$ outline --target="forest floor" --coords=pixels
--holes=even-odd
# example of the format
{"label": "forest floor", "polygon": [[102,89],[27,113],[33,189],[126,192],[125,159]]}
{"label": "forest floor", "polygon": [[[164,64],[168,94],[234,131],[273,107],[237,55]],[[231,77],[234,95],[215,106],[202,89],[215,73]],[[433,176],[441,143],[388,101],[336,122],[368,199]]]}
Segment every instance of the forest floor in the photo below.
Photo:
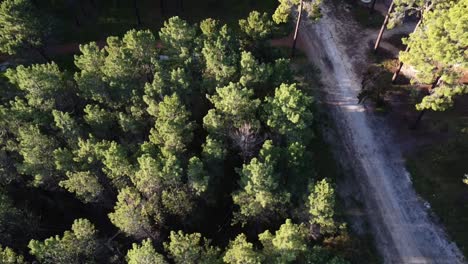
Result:
{"label": "forest floor", "polygon": [[[463,256],[457,246],[449,240],[443,228],[434,221],[426,204],[414,191],[410,176],[406,169],[403,154],[404,149],[393,127],[389,125],[387,117],[380,115],[365,105],[358,104],[357,96],[361,89],[361,78],[369,62],[369,43],[376,35],[376,30],[361,28],[350,16],[342,6],[331,7],[332,3],[323,8],[324,17],[315,24],[310,23],[302,27],[300,44],[310,60],[321,69],[324,95],[323,102],[329,110],[330,115],[334,122],[341,142],[334,144],[345,151],[337,151],[342,161],[346,162],[348,167],[352,169],[353,179],[348,181],[360,187],[359,198],[364,204],[377,246],[385,263],[464,263]],[[386,34],[401,34],[404,28]],[[409,143],[403,140],[403,144]]]}

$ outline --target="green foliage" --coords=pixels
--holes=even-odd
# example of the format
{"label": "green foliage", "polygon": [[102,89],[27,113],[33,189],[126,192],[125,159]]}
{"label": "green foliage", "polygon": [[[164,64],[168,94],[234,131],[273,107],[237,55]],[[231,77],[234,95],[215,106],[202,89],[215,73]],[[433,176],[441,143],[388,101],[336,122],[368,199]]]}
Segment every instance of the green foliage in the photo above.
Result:
{"label": "green foliage", "polygon": [[[70,204],[80,216],[93,208],[107,214],[111,222],[120,232],[108,239],[114,230],[106,228],[101,240],[93,226],[88,220],[76,220],[69,232],[42,241],[32,240],[29,245],[32,254],[40,263],[113,263],[123,261],[120,250],[130,239],[138,240],[126,254],[127,263],[284,263],[304,260],[308,242],[303,233],[305,224],[294,225],[289,220],[273,235],[266,231],[261,237],[263,251],[254,247],[243,234],[230,242],[225,254],[199,233],[169,232],[175,229],[214,231],[215,226],[231,235],[234,230],[225,226],[230,222],[248,224],[246,231],[250,233],[273,226],[288,217],[294,217],[305,192],[291,185],[307,186],[299,178],[309,179],[308,155],[309,143],[306,139],[312,119],[310,98],[293,85],[293,74],[287,59],[277,59],[276,54],[270,54],[268,41],[275,28],[266,13],[252,12],[247,18],[239,21],[240,31],[232,31],[214,19],[201,21],[200,30],[177,17],[169,19],[159,33],[162,45],[158,44],[153,34],[147,30],[130,30],[122,37],[108,37],[103,49],[93,42],[80,46],[81,53],[74,58],[77,69],[72,80],[68,72],[61,72],[55,63],[17,67],[6,74],[10,82],[0,101],[0,156],[2,183],[10,183],[20,174],[35,177],[33,183],[55,192],[50,200],[41,190],[37,203],[39,210],[55,210],[43,213],[47,217],[54,216],[53,221],[67,221],[68,196],[61,193],[60,187],[75,195],[82,203]],[[0,195],[0,239],[12,241],[18,233],[29,240],[30,236],[6,226],[14,221],[17,226],[29,225],[29,218]],[[14,188],[30,187],[31,181],[16,181]],[[235,202],[234,219],[230,217],[231,199]],[[220,244],[229,239],[216,236]],[[1,244],[17,249],[17,245],[6,244],[1,240]],[[169,233],[169,240],[163,241],[162,236]],[[112,210],[108,208],[111,201],[116,201]],[[166,252],[156,251],[163,244]],[[51,232],[46,224],[44,234]],[[273,87],[279,87],[273,96]],[[25,188],[26,197],[31,189]],[[242,160],[243,166],[236,170]]]}
{"label": "green foliage", "polygon": [[18,164],[17,167],[18,171],[22,174],[34,177],[33,183],[38,186],[41,185],[52,188],[56,184],[60,177],[55,172],[55,166],[53,158],[53,152],[58,144],[54,139],[47,136],[42,133],[37,126],[30,126],[28,127],[19,128],[18,139],[19,143],[18,150],[23,159],[22,163]]}
{"label": "green foliage", "polygon": [[103,156],[102,162],[104,165],[103,172],[111,179],[113,184],[118,188],[126,187],[130,176],[135,172],[133,168],[127,157],[127,154],[125,148],[115,142],[111,142],[108,149],[99,154]]}
{"label": "green foliage", "polygon": [[115,122],[115,117],[113,113],[97,105],[88,105],[84,109],[84,114],[85,112],[84,118],[85,122],[91,127],[93,132],[98,136],[102,137],[106,137],[107,133],[104,132],[110,131],[113,126]]}
{"label": "green foliage", "polygon": [[157,192],[162,186],[162,177],[160,173],[161,171],[161,165],[158,161],[147,154],[146,154],[138,158],[139,168],[131,179],[136,188],[144,195],[148,198],[157,193]]}
{"label": "green foliage", "polygon": [[252,90],[247,88],[242,88],[239,84],[231,83],[229,85],[222,88],[216,88],[216,94],[207,98],[213,103],[215,109],[210,110],[204,118],[204,125],[209,132],[222,133],[228,128],[232,126],[235,127],[239,127],[245,123],[249,123],[256,127],[259,125],[256,119],[256,113],[257,109],[260,104],[260,100],[252,98],[254,94]]}
{"label": "green foliage", "polygon": [[217,248],[210,245],[210,241],[207,239],[202,237],[200,233],[186,234],[184,232],[180,231],[177,232],[171,231],[170,236],[170,242],[164,244],[164,247],[176,264],[192,263],[203,264],[211,264],[220,263],[220,250]]}
{"label": "green foliage", "polygon": [[416,106],[418,110],[429,109],[436,111],[443,111],[453,105],[453,97],[462,94],[468,93],[468,86],[459,82],[464,70],[468,67],[466,56],[466,48],[468,45],[468,37],[466,33],[468,30],[468,15],[466,11],[468,7],[468,1],[463,0],[455,2],[450,2],[450,8],[437,8],[432,11],[425,13],[421,26],[405,40],[410,50],[400,52],[400,60],[406,64],[413,66],[417,71],[416,80],[425,83],[430,83],[440,76],[440,86],[436,88]]}
{"label": "green foliage", "polygon": [[5,247],[3,248],[0,244],[0,263],[7,264],[21,264],[26,263],[23,256],[16,253],[10,248],[9,247]]}
{"label": "green foliage", "polygon": [[135,68],[141,76],[147,76],[152,73],[153,68],[152,64],[152,60],[156,58],[157,54],[156,39],[150,30],[138,30],[132,29],[125,34],[122,40],[125,46],[122,48],[123,52],[129,52],[131,59],[131,63]]}
{"label": "green foliage", "polygon": [[109,92],[106,88],[105,82],[102,78],[103,74],[101,70],[105,62],[106,52],[100,49],[96,42],[92,42],[88,44],[80,45],[79,47],[81,55],[74,55],[75,66],[81,71],[75,73],[74,78],[79,89],[79,93],[82,97],[104,103],[110,98]]}
{"label": "green foliage", "polygon": [[243,19],[239,20],[239,25],[242,31],[250,38],[254,41],[261,41],[266,39],[270,37],[272,33],[273,27],[273,23],[269,18],[267,13],[262,13],[255,11],[251,11],[247,19]]}
{"label": "green foliage", "polygon": [[222,142],[218,140],[214,139],[209,136],[208,135],[205,142],[203,145],[203,149],[202,153],[203,159],[208,164],[212,162],[220,161],[224,160],[227,151],[226,150]]}
{"label": "green foliage", "polygon": [[290,139],[296,139],[306,138],[306,136],[311,134],[310,127],[313,119],[313,115],[311,111],[312,98],[304,93],[296,87],[296,84],[286,85],[288,84],[281,84],[281,86],[276,89],[274,97],[267,97],[266,100],[265,110],[267,114],[266,117],[266,124],[278,133],[285,136]]}
{"label": "green foliage", "polygon": [[173,187],[162,191],[162,195],[161,197],[163,205],[167,211],[171,214],[179,217],[183,219],[191,213],[195,206],[194,202],[193,197],[188,189],[183,187]]}
{"label": "green foliage", "polygon": [[[171,70],[164,67],[159,63],[155,63],[155,72],[153,80],[151,83],[146,83],[144,90],[145,90],[145,94],[144,99],[146,103],[150,109],[152,102],[154,105],[154,101],[158,101],[163,100],[165,96],[170,96],[174,94],[178,94],[179,98],[188,99],[188,96],[192,93],[191,88],[192,81],[188,72],[184,68],[178,67]],[[157,111],[153,111],[148,108],[148,112],[152,115],[157,117]]]}
{"label": "green foliage", "polygon": [[72,88],[67,83],[65,75],[54,62],[46,64],[37,64],[27,67],[21,65],[14,69],[8,69],[6,75],[10,82],[17,86],[20,90],[24,91],[28,104],[37,109],[45,111],[49,111],[55,108],[63,109],[71,104],[68,89]]}
{"label": "green foliage", "polygon": [[309,213],[311,217],[310,224],[315,224],[319,226],[322,234],[334,233],[336,230],[336,224],[334,220],[335,204],[335,195],[334,190],[330,183],[325,179],[324,179],[316,183],[308,198],[309,202]]}
{"label": "green foliage", "polygon": [[63,137],[71,144],[75,145],[77,144],[77,140],[80,136],[81,132],[81,129],[77,121],[67,112],[63,112],[56,110],[52,110],[52,114],[54,119],[55,125],[60,131]]}
{"label": "green foliage", "polygon": [[126,33],[122,39],[115,37],[107,37],[107,46],[101,50],[95,42],[80,46],[81,55],[75,55],[75,63],[80,71],[75,74],[75,80],[79,90],[79,94],[87,99],[96,101],[112,108],[116,108],[120,106],[128,105],[128,100],[131,99],[133,106],[142,100],[138,97],[142,92],[141,88],[146,80],[154,75],[153,62],[157,55],[155,38],[149,30],[141,31],[131,30]]}
{"label": "green foliage", "polygon": [[197,157],[192,157],[189,161],[187,172],[189,186],[195,191],[195,193],[199,195],[203,193],[207,190],[209,181],[209,177],[207,173],[203,167],[203,164],[201,160]]}
{"label": "green foliage", "polygon": [[165,48],[168,55],[177,62],[184,62],[192,56],[191,52],[194,47],[196,35],[196,30],[185,21],[180,18],[176,16],[171,18],[164,23],[164,27],[161,28],[159,35]]}
{"label": "green foliage", "polygon": [[127,252],[126,258],[128,264],[167,264],[165,258],[155,250],[150,239],[142,240],[141,246],[135,243],[132,244],[132,248]]}
{"label": "green foliage", "polygon": [[163,101],[158,105],[158,114],[155,126],[151,131],[150,140],[154,143],[161,146],[161,150],[164,155],[174,154],[175,155],[183,153],[186,149],[186,145],[191,142],[193,135],[192,133],[193,125],[189,120],[190,113],[186,109],[176,94],[171,95],[173,96],[165,96]]}
{"label": "green foliage", "polygon": [[263,63],[259,63],[252,54],[253,53],[243,51],[241,55],[240,66],[241,77],[239,83],[243,85],[243,87],[255,88],[266,84],[268,79],[273,73],[273,69],[268,65]]}
{"label": "green foliage", "polygon": [[299,256],[307,252],[308,248],[307,241],[308,231],[305,225],[301,224],[300,225],[294,224],[288,218],[286,221],[274,235],[267,231],[259,235],[259,239],[263,246],[263,251],[267,258],[267,263],[277,263],[281,264],[286,263],[295,263]]}
{"label": "green foliage", "polygon": [[255,249],[252,243],[248,242],[246,236],[243,234],[239,234],[234,241],[230,241],[225,254],[223,258],[224,262],[231,264],[259,264],[263,263],[264,259],[263,255]]}
{"label": "green foliage", "polygon": [[214,35],[204,39],[202,52],[206,65],[206,72],[207,76],[213,78],[220,85],[226,85],[237,77],[238,71],[239,56],[238,45],[227,26],[225,25],[220,28],[213,29]]}
{"label": "green foliage", "polygon": [[206,37],[211,37],[215,36],[217,29],[218,31],[219,25],[219,21],[211,18],[208,18],[200,22],[200,28],[202,32],[202,34]]}
{"label": "green foliage", "polygon": [[281,58],[280,58],[276,60],[275,61],[273,65],[273,72],[271,76],[270,77],[271,87],[279,87],[281,84],[286,83],[293,83],[294,79],[293,76],[294,74],[290,66],[290,62],[289,59]]}
{"label": "green foliage", "polygon": [[[275,11],[273,15],[273,21],[278,24],[281,23],[285,23],[289,21],[290,15],[294,7],[299,7],[299,5],[302,0],[279,0],[279,5]],[[309,19],[313,20],[317,20],[321,17],[320,8],[321,0],[303,0],[304,4],[304,10],[309,18]]]}
{"label": "green foliage", "polygon": [[431,0],[433,1],[425,0],[396,0],[392,3],[394,3],[394,7],[389,17],[389,21],[387,25],[387,28],[391,29],[403,23],[405,18],[410,15],[414,15],[418,14],[420,16],[425,16],[426,12],[437,9],[441,9],[448,8],[454,1],[440,0]]}
{"label": "green foliage", "polygon": [[62,237],[57,236],[48,238],[44,241],[31,240],[28,246],[30,249],[30,253],[38,259],[42,263],[66,264],[93,263],[97,263],[97,257],[99,253],[99,245],[97,237],[97,232],[93,224],[86,219],[78,219],[74,221],[71,231],[65,231]]}
{"label": "green foliage", "polygon": [[95,176],[89,171],[84,171],[82,172],[67,172],[66,175],[68,179],[59,182],[59,186],[60,186],[66,189],[70,192],[75,194],[79,199],[86,203],[97,202],[102,198],[103,192],[104,190],[102,186],[99,182],[96,176]]}
{"label": "green foliage", "polygon": [[0,53],[6,53],[12,55],[16,54],[23,49],[34,48],[39,47],[43,45],[44,38],[49,33],[50,29],[45,22],[37,8],[35,8],[32,2],[28,0],[5,0],[0,3]]}
{"label": "green foliage", "polygon": [[109,218],[111,222],[126,234],[141,238],[151,236],[151,219],[147,212],[147,208],[145,208],[145,201],[137,190],[128,187],[120,190],[117,198],[117,202],[114,208],[114,212],[109,214]]}
{"label": "green foliage", "polygon": [[271,217],[280,215],[289,201],[290,194],[282,190],[279,184],[279,175],[275,168],[277,161],[276,151],[272,145],[272,141],[266,141],[261,151],[261,159],[253,158],[249,164],[244,164],[242,170],[239,170],[240,177],[240,183],[241,190],[233,194],[233,202],[240,207],[240,211],[236,215],[236,220],[244,223],[250,220],[264,220]]}

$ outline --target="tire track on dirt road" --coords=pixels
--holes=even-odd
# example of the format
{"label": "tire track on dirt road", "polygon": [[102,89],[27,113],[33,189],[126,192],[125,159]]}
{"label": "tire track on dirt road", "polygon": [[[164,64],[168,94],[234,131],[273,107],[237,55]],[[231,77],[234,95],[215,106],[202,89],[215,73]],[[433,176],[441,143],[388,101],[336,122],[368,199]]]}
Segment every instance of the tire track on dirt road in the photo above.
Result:
{"label": "tire track on dirt road", "polygon": [[310,60],[320,68],[326,96],[325,103],[329,107],[348,157],[353,157],[352,165],[365,205],[377,246],[386,263],[433,263],[448,264],[465,263],[462,254],[455,244],[449,241],[443,229],[434,223],[424,205],[424,201],[415,193],[399,147],[383,117],[378,117],[367,111],[363,105],[358,104],[357,96],[360,90],[362,67],[366,61],[369,48],[366,41],[369,37],[366,31],[360,30],[345,16],[337,18],[339,12],[336,7],[324,6],[323,11],[323,18],[315,24],[304,25],[301,30],[302,44]]}

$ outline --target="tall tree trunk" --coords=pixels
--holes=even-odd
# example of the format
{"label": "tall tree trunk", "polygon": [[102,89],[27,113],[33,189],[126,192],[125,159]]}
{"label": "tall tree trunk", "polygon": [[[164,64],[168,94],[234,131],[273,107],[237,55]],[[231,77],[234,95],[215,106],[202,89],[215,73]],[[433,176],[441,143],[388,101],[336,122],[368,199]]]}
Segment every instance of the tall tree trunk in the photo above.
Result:
{"label": "tall tree trunk", "polygon": [[137,20],[137,25],[140,26],[141,26],[142,22],[141,24],[141,19],[138,6],[138,0],[133,0],[135,13]]}
{"label": "tall tree trunk", "polygon": [[301,0],[300,3],[299,8],[299,12],[296,24],[295,32],[293,37],[293,41],[291,54],[291,58],[293,58],[295,56],[295,52],[296,48],[297,40],[299,32],[300,25],[302,17],[303,4],[303,0]]}
{"label": "tall tree trunk", "polygon": [[[392,77],[392,83],[393,85],[396,81],[403,66],[403,62],[400,61],[399,64],[399,66]],[[421,23],[422,21],[422,15],[420,19],[418,22],[415,27],[413,31],[413,33],[415,32]],[[405,52],[408,52],[409,50],[409,46],[407,46],[405,50]]]}
{"label": "tall tree trunk", "polygon": [[374,50],[374,52],[376,52],[379,46],[385,29],[387,25],[389,20],[390,14],[393,10],[394,4],[393,0],[391,4],[392,5],[390,5],[386,15],[382,26],[379,32],[377,39],[375,43]]}
{"label": "tall tree trunk", "polygon": [[[414,130],[418,128],[419,125],[422,118],[427,111],[427,109],[423,109],[425,110],[422,110],[415,121],[410,127],[410,129]],[[428,94],[437,86],[440,80],[441,76],[438,76],[432,84],[430,88],[429,89]]]}
{"label": "tall tree trunk", "polygon": [[375,5],[377,0],[372,0],[369,12],[370,15],[372,15],[375,9]]}
{"label": "tall tree trunk", "polygon": [[412,130],[416,130],[418,127],[423,117],[426,112],[426,109],[425,109],[421,111],[418,116],[414,123],[410,126],[411,131]]}

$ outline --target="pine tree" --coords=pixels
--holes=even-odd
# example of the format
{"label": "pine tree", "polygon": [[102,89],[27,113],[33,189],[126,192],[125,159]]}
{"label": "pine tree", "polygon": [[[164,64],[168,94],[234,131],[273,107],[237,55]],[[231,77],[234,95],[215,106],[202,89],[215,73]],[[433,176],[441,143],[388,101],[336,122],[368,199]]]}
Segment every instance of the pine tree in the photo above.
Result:
{"label": "pine tree", "polygon": [[271,141],[266,141],[263,146],[260,152],[260,159],[256,158],[252,159],[249,164],[244,164],[242,170],[239,170],[240,178],[240,185],[241,189],[232,195],[234,203],[241,209],[236,213],[235,220],[244,223],[252,220],[261,221],[268,219],[283,212],[285,205],[289,202],[290,194],[284,191],[280,186],[280,177],[276,169],[278,158],[278,150],[273,146]]}
{"label": "pine tree", "polygon": [[75,193],[76,196],[85,203],[98,202],[102,198],[104,190],[102,186],[99,182],[97,177],[93,175],[90,171],[83,171],[81,172],[67,172],[66,175],[68,179],[59,182],[59,186],[66,189],[70,192]]}
{"label": "pine tree", "polygon": [[252,11],[246,19],[239,19],[239,25],[241,30],[244,38],[241,42],[242,47],[247,50],[255,49],[255,50],[266,46],[265,41],[271,37],[274,29],[274,24],[270,17],[269,17],[267,13],[261,13],[257,11]]}
{"label": "pine tree", "polygon": [[252,98],[254,94],[252,90],[247,88],[242,88],[239,84],[231,83],[227,86],[216,89],[217,93],[212,96],[207,97],[213,104],[215,108],[210,110],[204,118],[204,125],[208,132],[215,134],[217,133],[226,134],[230,127],[238,128],[247,123],[252,124],[253,128],[259,126],[256,116],[257,107],[260,105],[260,100]]}
{"label": "pine tree", "polygon": [[6,73],[7,78],[21,90],[25,92],[25,97],[29,105],[37,109],[44,111],[50,111],[55,108],[61,110],[71,106],[73,102],[73,94],[69,91],[73,92],[72,87],[68,84],[64,73],[60,71],[58,65],[53,62],[46,64],[37,64],[27,67],[21,65],[14,69],[9,69]]}
{"label": "pine tree", "polygon": [[51,237],[43,241],[31,240],[28,246],[30,249],[30,253],[38,259],[42,263],[70,264],[89,263],[98,263],[97,259],[100,254],[100,243],[97,237],[97,231],[92,223],[85,219],[78,219],[74,221],[71,231],[65,231],[62,237],[57,236]]}
{"label": "pine tree", "polygon": [[[225,85],[235,80],[238,74],[238,66],[240,57],[239,54],[238,42],[234,38],[232,33],[226,25],[225,25],[220,28],[219,27],[214,30],[211,36],[205,37],[203,44],[202,52],[206,65],[206,69],[205,73],[208,78],[214,79],[219,86]],[[210,88],[208,91],[211,92]]]}
{"label": "pine tree", "polygon": [[308,248],[308,240],[307,242],[308,231],[305,225],[301,224],[297,225],[292,223],[291,219],[287,219],[286,221],[274,235],[267,231],[259,235],[259,239],[263,246],[263,253],[266,257],[268,263],[295,263],[298,259],[299,256],[307,252]]}
{"label": "pine tree", "polygon": [[193,124],[189,119],[189,113],[176,94],[171,95],[173,96],[166,96],[162,102],[158,105],[158,114],[155,126],[151,131],[150,140],[161,147],[162,153],[166,156],[170,154],[177,155],[183,153],[186,149],[187,144],[191,142],[192,136]]}
{"label": "pine tree", "polygon": [[22,264],[26,263],[23,256],[16,253],[10,248],[9,247],[5,247],[3,248],[0,244],[0,263],[9,264]]}
{"label": "pine tree", "polygon": [[50,27],[42,17],[31,1],[27,0],[5,0],[0,3],[0,53],[6,53],[11,55],[18,54],[23,49],[35,49],[40,52],[43,57],[48,60],[44,53],[42,48],[44,44],[45,37],[50,33]]}
{"label": "pine tree", "polygon": [[[300,29],[301,22],[302,18],[302,13],[306,7],[306,12],[309,19],[316,20],[321,17],[320,8],[321,0],[279,0],[280,3],[273,15],[273,21],[278,24],[288,22],[291,14],[294,8],[298,8],[298,14],[292,46],[292,52],[291,57],[294,57],[297,40]],[[303,3],[306,2],[306,5]]]}
{"label": "pine tree", "polygon": [[194,47],[196,35],[196,30],[185,21],[180,18],[176,16],[171,18],[165,22],[164,21],[164,26],[160,30],[159,35],[165,49],[166,54],[168,55],[170,59],[179,65],[184,65],[186,61],[192,57],[192,52],[195,47]]}
{"label": "pine tree", "polygon": [[468,86],[459,82],[461,76],[464,70],[468,65],[466,58],[466,48],[468,45],[468,36],[464,33],[468,31],[468,15],[466,11],[468,7],[468,1],[464,0],[452,3],[451,8],[439,8],[427,13],[423,19],[422,26],[412,34],[411,34],[406,43],[410,47],[408,51],[400,53],[400,60],[403,62],[412,66],[418,71],[416,75],[416,81],[424,83],[432,83],[436,78],[441,85],[433,90],[416,106],[418,110],[431,109],[435,111],[442,111],[453,105],[453,97],[462,94],[468,93]]}
{"label": "pine tree", "polygon": [[257,91],[264,87],[268,84],[268,80],[273,72],[273,68],[269,65],[263,63],[259,63],[252,54],[253,53],[243,51],[241,54],[240,67],[240,72],[241,76],[239,82],[244,87],[248,88],[252,88]]}
{"label": "pine tree", "polygon": [[19,146],[19,154],[23,157],[23,161],[17,165],[17,168],[20,173],[26,175],[34,177],[33,184],[38,186],[42,185],[47,188],[55,188],[60,176],[56,174],[53,156],[53,152],[57,146],[57,143],[54,139],[47,136],[42,133],[37,126],[30,126],[28,127],[20,128],[18,136]]}
{"label": "pine tree", "polygon": [[310,223],[320,226],[320,233],[325,234],[330,233],[334,233],[336,230],[336,224],[334,220],[335,200],[335,195],[334,190],[330,183],[325,179],[316,183],[308,198],[309,202],[309,211],[311,218]]}
{"label": "pine tree", "polygon": [[197,195],[199,195],[205,192],[208,188],[209,181],[209,177],[203,166],[203,162],[197,157],[193,157],[189,159],[188,170],[187,168],[188,183],[190,187],[194,190]]}
{"label": "pine tree", "polygon": [[117,197],[117,202],[114,208],[114,212],[109,214],[109,218],[111,222],[126,234],[139,238],[145,238],[152,237],[154,232],[152,229],[151,220],[147,212],[146,201],[141,196],[139,192],[133,188],[127,187],[128,188],[121,189]]}
{"label": "pine tree", "polygon": [[142,240],[141,246],[135,243],[132,244],[132,248],[127,252],[126,258],[128,264],[166,264],[168,263],[162,255],[157,252],[154,248],[150,239]]}
{"label": "pine tree", "polygon": [[252,243],[248,242],[246,236],[243,234],[241,234],[236,237],[234,241],[230,241],[223,258],[224,262],[231,264],[259,264],[263,263],[264,259],[263,255],[255,249]]}
{"label": "pine tree", "polygon": [[285,136],[289,139],[299,140],[311,135],[310,127],[313,119],[313,115],[310,109],[313,99],[305,94],[297,88],[296,84],[289,85],[285,84],[281,84],[281,86],[276,89],[274,97],[267,97],[265,101],[266,122],[268,126],[281,135]]}
{"label": "pine tree", "polygon": [[185,233],[181,231],[176,232],[171,230],[170,237],[170,242],[164,243],[164,247],[176,264],[192,263],[203,264],[211,264],[220,263],[220,249],[210,245],[210,241],[207,239],[202,237],[200,233],[185,234]]}

